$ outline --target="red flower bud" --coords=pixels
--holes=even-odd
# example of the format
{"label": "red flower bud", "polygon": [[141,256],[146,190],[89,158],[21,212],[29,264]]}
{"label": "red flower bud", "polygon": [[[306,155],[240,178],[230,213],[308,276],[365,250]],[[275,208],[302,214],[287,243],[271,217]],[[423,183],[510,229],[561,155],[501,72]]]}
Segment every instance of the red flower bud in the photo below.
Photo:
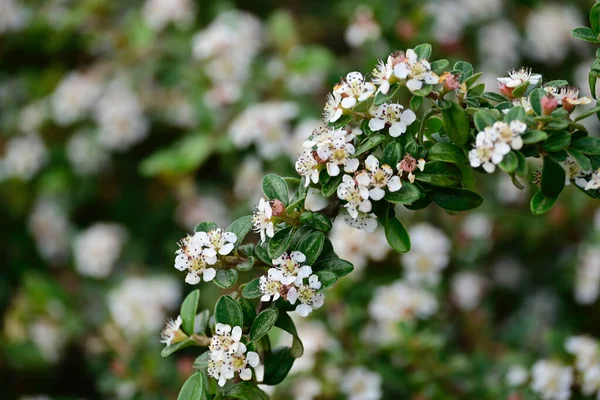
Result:
{"label": "red flower bud", "polygon": [[558,106],[558,100],[553,96],[549,94],[543,97],[542,96],[541,102],[542,110],[544,115],[548,115],[552,113]]}
{"label": "red flower bud", "polygon": [[275,216],[281,216],[285,214],[286,210],[284,204],[279,200],[275,199],[270,201],[270,205],[272,210],[272,215]]}

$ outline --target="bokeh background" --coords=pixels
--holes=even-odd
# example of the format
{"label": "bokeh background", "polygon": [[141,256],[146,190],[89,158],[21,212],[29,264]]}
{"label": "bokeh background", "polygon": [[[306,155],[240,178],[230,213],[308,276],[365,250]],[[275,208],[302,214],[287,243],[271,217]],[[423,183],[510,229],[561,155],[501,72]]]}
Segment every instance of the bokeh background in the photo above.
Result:
{"label": "bokeh background", "polygon": [[[348,71],[370,72],[379,58],[426,41],[434,45],[434,59],[467,60],[483,72],[487,91],[496,91],[495,79],[508,69],[528,65],[548,79],[567,79],[588,94],[587,72],[596,48],[569,37],[572,28],[585,24],[593,1],[477,0],[202,1],[186,0],[0,0],[0,395],[1,399],[175,399],[182,383],[192,372],[193,350],[163,360],[158,335],[167,317],[176,317],[181,299],[191,288],[173,265],[176,242],[203,219],[226,226],[234,219],[250,212],[260,197],[260,180],[267,171],[289,176],[304,139],[318,126],[327,91]],[[402,257],[389,251],[383,233],[358,232],[336,222],[330,236],[340,256],[353,262],[357,270],[328,293],[324,308],[298,324],[307,352],[281,387],[269,390],[275,399],[389,399],[506,398],[510,393],[531,394],[508,387],[504,374],[514,365],[528,366],[543,356],[568,360],[563,344],[566,336],[584,333],[600,336],[600,314],[597,303],[600,286],[600,215],[594,202],[569,187],[547,217],[531,217],[528,204],[532,189],[518,190],[500,172],[479,181],[486,202],[473,213],[452,216],[432,207],[419,212],[397,210],[412,233],[414,251]],[[211,309],[221,289],[201,283],[201,303]],[[402,284],[426,275],[425,283],[406,299]],[[367,395],[348,384],[361,376]],[[598,135],[599,122],[587,123],[592,135]]]}

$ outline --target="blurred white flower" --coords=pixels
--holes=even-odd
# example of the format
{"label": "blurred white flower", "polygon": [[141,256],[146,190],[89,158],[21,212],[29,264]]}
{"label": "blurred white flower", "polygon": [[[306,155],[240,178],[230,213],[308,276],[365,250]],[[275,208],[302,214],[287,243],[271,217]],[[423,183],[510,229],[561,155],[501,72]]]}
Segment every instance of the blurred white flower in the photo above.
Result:
{"label": "blurred white flower", "polygon": [[6,144],[3,158],[0,158],[0,181],[9,178],[18,178],[22,180],[30,180],[46,163],[48,159],[47,149],[42,141],[37,134],[30,134],[23,136],[16,136],[8,140]]}
{"label": "blurred white flower", "polygon": [[529,373],[527,369],[521,365],[512,365],[507,372],[505,378],[508,385],[512,387],[521,386],[527,381],[529,377]]}
{"label": "blurred white flower", "polygon": [[73,252],[75,265],[77,270],[81,275],[96,278],[106,278],[112,271],[121,253],[122,248],[127,238],[127,234],[124,228],[120,225],[112,223],[96,223],[82,232],[78,233],[73,242]]}
{"label": "blurred white flower", "polygon": [[34,101],[22,108],[19,117],[19,128],[22,133],[32,133],[37,132],[40,127],[48,117],[48,103],[46,99],[42,99],[40,100]]}
{"label": "blurred white flower", "polygon": [[401,258],[405,273],[405,277],[408,282],[415,284],[435,285],[439,282],[442,270],[448,266],[450,259],[450,255],[451,243],[447,236],[439,229],[431,225],[424,223],[420,223],[409,228],[409,233],[412,245],[410,252],[402,254]]}
{"label": "blurred white flower", "polygon": [[57,86],[51,97],[51,103],[54,120],[60,125],[67,125],[73,123],[82,118],[89,112],[102,92],[102,86],[97,76],[91,73],[83,73],[75,71],[66,75]]}
{"label": "blurred white flower", "polygon": [[144,336],[152,337],[158,335],[162,328],[166,317],[166,311],[172,309],[178,305],[181,288],[175,279],[165,276],[151,276],[147,277],[129,276],[109,292],[107,297],[108,307],[113,320],[122,331],[132,340]]}
{"label": "blurred white flower", "polygon": [[485,281],[479,274],[471,272],[462,272],[454,275],[451,281],[451,295],[454,302],[461,310],[470,311],[476,308],[479,304],[483,295],[484,285]]}
{"label": "blurred white flower", "polygon": [[581,335],[579,336],[569,336],[565,342],[565,350],[569,353],[575,356],[575,365],[577,370],[581,372],[586,370],[599,363],[600,361],[600,347],[597,340],[589,336]]}
{"label": "blurred white flower", "polygon": [[513,24],[506,20],[497,20],[497,21],[485,24],[480,27],[477,34],[478,42],[478,49],[480,61],[483,67],[481,69],[491,72],[500,73],[515,65],[518,65],[520,58],[519,52],[514,50],[519,46],[521,40],[518,32]]}
{"label": "blurred white flower", "polygon": [[125,79],[116,79],[109,83],[96,105],[95,112],[95,116],[98,126],[98,142],[108,150],[123,152],[140,142],[146,137],[149,127],[149,122],[145,117],[141,106],[134,92],[130,89],[129,84]]}
{"label": "blurred white flower", "polygon": [[46,361],[50,363],[56,363],[59,359],[62,351],[67,343],[67,337],[59,325],[44,319],[39,319],[29,325],[29,336],[39,350]]}
{"label": "blurred white flower", "polygon": [[23,7],[23,3],[17,0],[2,0],[0,3],[0,34],[1,34],[13,31],[17,31],[24,28],[29,21],[30,14],[29,10]]}
{"label": "blurred white flower", "polygon": [[201,221],[212,221],[221,226],[226,226],[230,221],[230,219],[226,205],[221,198],[215,196],[207,195],[199,196],[194,194],[182,200],[175,212],[175,218],[178,223],[188,231],[192,231],[197,224]]}
{"label": "blurred white flower", "polygon": [[355,9],[354,19],[345,32],[345,39],[348,44],[353,47],[359,47],[368,42],[372,42],[380,38],[381,34],[381,28],[373,16],[373,13],[371,9],[368,5],[360,5]]}
{"label": "blurred white flower", "polygon": [[109,162],[109,154],[98,142],[97,138],[93,133],[86,130],[80,130],[70,137],[66,145],[66,155],[75,173],[79,175],[85,175],[96,174],[106,167]]}
{"label": "blurred white flower", "polygon": [[379,322],[411,322],[417,319],[427,319],[437,311],[438,304],[434,295],[424,289],[413,287],[402,281],[397,281],[389,285],[378,287],[375,291],[373,298],[369,304],[369,315],[375,320]]}
{"label": "blurred white flower", "polygon": [[56,200],[46,197],[41,197],[36,202],[30,215],[28,225],[29,229],[36,241],[37,248],[43,259],[52,264],[57,264],[65,262],[69,253],[69,243],[70,227],[65,210],[61,206]]}
{"label": "blurred white flower", "polygon": [[525,30],[526,41],[523,46],[524,53],[536,61],[554,64],[558,63],[566,58],[571,46],[578,42],[570,35],[572,29],[585,24],[581,14],[574,6],[565,4],[552,3],[544,5],[532,11],[528,16],[526,21]]}
{"label": "blurred white flower", "polygon": [[479,212],[472,212],[474,213],[467,214],[462,222],[461,230],[466,237],[472,240],[480,240],[484,241],[489,239],[491,235],[493,228],[493,222],[489,216],[483,213]]}
{"label": "blurred white flower", "polygon": [[192,0],[146,0],[142,10],[142,14],[147,24],[154,30],[161,30],[172,22],[178,27],[183,28],[188,26],[193,22],[194,16],[194,8]]}
{"label": "blurred white flower", "polygon": [[501,174],[497,180],[496,190],[496,194],[501,203],[508,205],[513,204],[520,204],[526,202],[528,198],[528,188],[526,187],[522,190],[518,189],[512,182],[511,177],[507,174]]}
{"label": "blurred white flower", "polygon": [[182,324],[182,320],[179,315],[175,320],[169,319],[167,322],[165,327],[161,333],[161,343],[165,343],[166,345],[170,345],[178,342],[178,336],[186,336],[180,334],[180,328]]}
{"label": "blurred white flower", "polygon": [[322,392],[322,386],[320,382],[316,379],[312,377],[307,377],[294,380],[293,385],[291,391],[294,397],[294,400],[313,400],[317,398]]}
{"label": "blurred white flower", "polygon": [[264,172],[261,160],[253,156],[247,156],[242,162],[235,175],[234,192],[237,199],[254,203],[255,199],[259,198],[262,194],[261,183],[264,176]]}
{"label": "blurred white flower", "polygon": [[311,211],[319,211],[325,208],[329,204],[329,200],[323,196],[320,190],[316,188],[309,188],[304,203],[305,208]]}
{"label": "blurred white flower", "polygon": [[372,372],[363,367],[353,367],[345,373],[340,382],[340,388],[343,393],[346,394],[348,400],[378,400],[382,398],[381,383],[382,379],[380,375],[374,372]]}
{"label": "blurred white flower", "polygon": [[567,367],[555,362],[547,360],[539,360],[533,365],[531,374],[532,378],[531,387],[533,391],[541,396],[545,400],[568,400],[571,395],[571,386],[573,382],[573,371],[571,367]]}
{"label": "blurred white flower", "polygon": [[575,299],[578,304],[592,304],[597,300],[600,293],[600,247],[593,245],[588,245],[583,248],[578,259],[579,264],[576,269],[575,286]]}

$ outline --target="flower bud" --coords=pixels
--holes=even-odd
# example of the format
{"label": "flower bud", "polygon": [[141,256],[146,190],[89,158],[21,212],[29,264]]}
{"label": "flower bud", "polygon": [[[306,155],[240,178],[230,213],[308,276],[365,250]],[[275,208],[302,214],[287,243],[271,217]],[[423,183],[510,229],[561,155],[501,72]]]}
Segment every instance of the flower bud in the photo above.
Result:
{"label": "flower bud", "polygon": [[558,101],[556,97],[549,94],[543,97],[542,97],[541,101],[542,111],[544,115],[550,115],[558,106]]}
{"label": "flower bud", "polygon": [[285,214],[286,210],[284,205],[280,200],[276,199],[270,201],[270,205],[272,210],[272,215],[275,216],[281,216]]}
{"label": "flower bud", "polygon": [[443,88],[444,92],[448,92],[456,90],[460,87],[461,84],[458,75],[447,72],[445,72],[440,78],[440,83],[443,83]]}
{"label": "flower bud", "polygon": [[505,84],[503,83],[499,83],[499,89],[500,93],[509,99],[512,100],[514,99],[513,93],[514,89],[509,87]]}

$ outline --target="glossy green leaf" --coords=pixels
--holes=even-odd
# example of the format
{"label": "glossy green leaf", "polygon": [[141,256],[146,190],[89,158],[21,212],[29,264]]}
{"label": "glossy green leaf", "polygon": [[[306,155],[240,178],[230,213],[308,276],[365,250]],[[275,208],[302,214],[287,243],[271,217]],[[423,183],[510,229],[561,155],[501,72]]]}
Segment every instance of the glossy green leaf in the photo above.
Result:
{"label": "glossy green leaf", "polygon": [[197,343],[192,339],[185,339],[183,341],[165,346],[161,351],[161,356],[163,357],[167,357],[172,354],[184,348],[196,345]]}
{"label": "glossy green leaf", "polygon": [[260,278],[255,278],[249,282],[243,287],[242,292],[242,296],[247,299],[252,299],[261,297],[263,293],[261,292],[260,287]]}
{"label": "glossy green leaf", "polygon": [[212,230],[214,230],[218,228],[218,224],[214,222],[210,221],[204,221],[197,224],[194,229],[195,232],[208,232]]}
{"label": "glossy green leaf", "polygon": [[268,394],[259,388],[254,383],[250,382],[240,382],[235,385],[228,390],[225,395],[228,399],[249,400],[269,400],[270,398]]}
{"label": "glossy green leaf", "polygon": [[476,192],[468,189],[460,188],[437,188],[428,195],[434,203],[442,208],[452,211],[463,211],[470,210],[479,206],[483,202],[483,198]]}
{"label": "glossy green leaf", "polygon": [[184,300],[181,306],[180,310],[180,314],[182,321],[182,329],[185,333],[189,335],[193,334],[194,325],[194,321],[197,311],[198,304],[199,302],[200,292],[197,288],[189,294]]}
{"label": "glossy green leaf", "polygon": [[204,384],[205,382],[201,372],[197,372],[188,378],[188,379],[183,385],[176,400],[203,400],[208,398],[206,393],[207,389]]}
{"label": "glossy green leaf", "polygon": [[547,196],[540,190],[533,196],[530,202],[530,206],[531,212],[535,215],[542,215],[546,213],[550,210],[557,200],[557,196]]}
{"label": "glossy green leaf", "polygon": [[398,219],[394,217],[387,220],[384,225],[384,229],[386,238],[391,247],[395,250],[400,253],[405,253],[410,251],[411,245],[409,234],[403,224]]}
{"label": "glossy green leaf", "polygon": [[544,141],[543,146],[546,150],[550,152],[554,152],[565,149],[570,145],[571,137],[569,133],[565,131],[557,131],[550,134],[546,140]]}
{"label": "glossy green leaf", "polygon": [[544,163],[542,171],[541,184],[541,190],[546,197],[554,198],[558,196],[565,186],[565,172],[561,165],[547,156],[544,159]]}
{"label": "glossy green leaf", "polygon": [[470,131],[470,126],[469,119],[464,110],[457,103],[451,102],[450,108],[442,110],[442,116],[443,126],[446,133],[453,143],[460,147],[464,146],[468,142]]}
{"label": "glossy green leaf", "polygon": [[279,257],[285,252],[286,252],[290,245],[292,236],[294,231],[294,227],[286,227],[276,232],[274,235],[269,241],[267,249],[269,257],[272,259],[275,259]]}
{"label": "glossy green leaf", "polygon": [[388,165],[395,169],[397,165],[402,158],[402,145],[397,142],[391,142],[385,146],[384,150],[383,159],[382,158],[383,163]]}
{"label": "glossy green leaf", "polygon": [[276,175],[272,174],[268,174],[263,178],[262,187],[263,191],[265,195],[268,199],[273,200],[277,199],[287,206],[289,202],[289,192],[287,184],[284,179]]}
{"label": "glossy green leaf", "polygon": [[302,356],[304,351],[303,345],[298,335],[298,333],[294,323],[290,316],[284,312],[280,312],[277,320],[275,326],[287,332],[292,335],[293,339],[292,346],[290,352],[293,358],[298,358]]}
{"label": "glossy green leaf", "polygon": [[517,169],[519,161],[514,151],[510,152],[504,156],[502,160],[498,166],[504,171],[508,173],[513,172]]}
{"label": "glossy green leaf", "polygon": [[590,160],[580,152],[578,150],[572,149],[567,149],[568,154],[572,157],[579,166],[585,171],[590,171],[592,170],[592,166]]}
{"label": "glossy green leaf", "polygon": [[436,186],[448,187],[451,186],[456,186],[460,184],[462,179],[462,173],[455,165],[448,163],[437,161],[432,161],[425,164],[424,172],[418,171],[414,171],[416,180]]}
{"label": "glossy green leaf", "polygon": [[287,376],[295,360],[289,347],[275,348],[272,352],[267,354],[264,361],[264,376],[263,383],[269,385],[276,385],[282,382]]}
{"label": "glossy green leaf", "polygon": [[544,89],[537,88],[530,93],[529,97],[529,101],[534,112],[538,115],[543,115],[542,100],[543,97],[546,96],[546,91],[542,90]]}
{"label": "glossy green leaf", "polygon": [[240,244],[248,233],[252,230],[252,215],[248,215],[239,218],[232,222],[230,226],[226,230],[226,232],[231,232],[235,234],[237,238],[236,244]]}
{"label": "glossy green leaf", "polygon": [[216,304],[214,314],[216,323],[220,323],[227,324],[233,327],[238,326],[243,327],[243,313],[241,307],[233,298],[228,295],[224,295],[219,298]]}
{"label": "glossy green leaf", "polygon": [[214,280],[213,280],[215,284],[221,288],[226,289],[233,287],[237,281],[238,277],[238,272],[234,269],[218,269],[215,276]]}
{"label": "glossy green leaf", "polygon": [[380,144],[386,140],[386,136],[381,134],[375,134],[370,136],[356,148],[354,155],[356,157],[372,149]]}
{"label": "glossy green leaf", "polygon": [[541,142],[548,138],[548,134],[546,132],[538,130],[533,130],[525,132],[522,136],[522,139],[524,144],[532,144]]}
{"label": "glossy green leaf", "polygon": [[484,131],[486,127],[492,126],[497,120],[493,115],[486,111],[479,111],[474,114],[474,123],[476,128],[479,132]]}
{"label": "glossy green leaf", "polygon": [[352,264],[345,260],[337,258],[331,258],[318,261],[314,266],[313,264],[313,270],[318,271],[329,271],[334,273],[339,278],[340,278],[352,272],[354,268]]}
{"label": "glossy green leaf", "polygon": [[587,136],[582,138],[578,139],[571,144],[570,148],[577,150],[582,153],[588,155],[594,156],[596,155],[600,155],[600,138]]}
{"label": "glossy green leaf", "polygon": [[439,143],[435,143],[428,151],[427,155],[429,160],[434,161],[443,161],[458,164],[468,164],[468,161],[464,154],[463,150],[459,148],[451,143],[445,142],[441,142]]}
{"label": "glossy green leaf", "polygon": [[259,340],[271,330],[278,318],[279,312],[277,308],[267,308],[259,313],[254,320],[250,332],[250,340],[255,342]]}
{"label": "glossy green leaf", "polygon": [[304,237],[298,244],[295,250],[302,252],[306,257],[305,265],[312,265],[316,261],[320,254],[323,249],[324,244],[325,240],[325,236],[322,232],[314,231]]}
{"label": "glossy green leaf", "polygon": [[326,216],[322,214],[318,213],[314,213],[309,211],[307,211],[300,215],[299,220],[303,225],[309,226],[326,233],[330,231],[332,227],[332,223],[330,219]]}
{"label": "glossy green leaf", "polygon": [[395,192],[387,192],[384,198],[389,202],[397,204],[410,204],[418,200],[421,196],[419,189],[415,185],[408,182],[403,182],[401,189]]}

